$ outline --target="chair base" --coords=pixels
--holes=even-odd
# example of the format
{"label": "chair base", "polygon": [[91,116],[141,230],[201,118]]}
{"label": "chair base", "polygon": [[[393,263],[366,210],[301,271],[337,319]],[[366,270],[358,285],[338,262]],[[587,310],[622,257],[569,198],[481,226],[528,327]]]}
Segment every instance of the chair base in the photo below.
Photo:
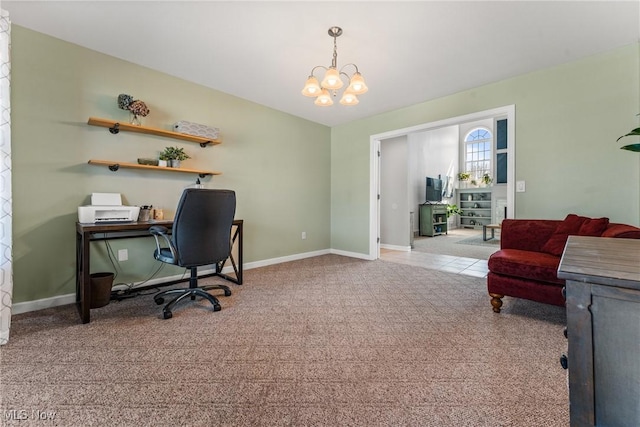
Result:
{"label": "chair base", "polygon": [[160,292],[153,296],[155,303],[161,306],[165,301],[165,297],[172,295],[176,295],[172,300],[167,303],[163,309],[163,315],[164,319],[168,319],[172,317],[172,308],[179,302],[188,298],[194,301],[197,296],[207,299],[212,304],[214,312],[221,310],[221,306],[217,298],[206,291],[216,289],[223,289],[225,296],[230,296],[231,294],[229,287],[222,285],[209,285],[211,286],[199,287],[194,287],[179,289],[172,289]]}

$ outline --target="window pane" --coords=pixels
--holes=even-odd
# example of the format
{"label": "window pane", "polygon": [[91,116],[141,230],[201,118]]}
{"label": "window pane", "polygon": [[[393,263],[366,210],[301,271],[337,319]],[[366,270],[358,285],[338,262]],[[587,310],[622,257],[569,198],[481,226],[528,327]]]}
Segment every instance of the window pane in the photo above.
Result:
{"label": "window pane", "polygon": [[496,183],[507,183],[507,153],[500,153],[496,155]]}

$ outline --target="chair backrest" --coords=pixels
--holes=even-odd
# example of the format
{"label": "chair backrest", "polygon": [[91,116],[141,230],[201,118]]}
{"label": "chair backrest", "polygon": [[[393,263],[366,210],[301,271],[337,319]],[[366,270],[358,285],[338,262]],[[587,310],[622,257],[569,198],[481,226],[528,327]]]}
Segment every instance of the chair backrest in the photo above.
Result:
{"label": "chair backrest", "polygon": [[230,255],[231,247],[230,241],[232,224],[235,216],[236,201],[235,192],[230,190],[188,188],[184,191],[178,204],[172,230],[172,241],[178,252],[178,265],[186,268],[216,263],[225,259]]}

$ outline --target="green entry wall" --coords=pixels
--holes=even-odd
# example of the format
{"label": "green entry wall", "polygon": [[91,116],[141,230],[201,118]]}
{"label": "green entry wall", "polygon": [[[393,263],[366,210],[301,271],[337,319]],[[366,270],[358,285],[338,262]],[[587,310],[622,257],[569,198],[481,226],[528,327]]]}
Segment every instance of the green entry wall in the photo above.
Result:
{"label": "green entry wall", "polygon": [[640,43],[632,45],[577,61],[461,92],[453,95],[332,128],[331,149],[331,246],[334,250],[368,254],[369,234],[370,136],[391,131],[514,104],[516,112],[515,138],[516,142],[515,165],[516,180],[526,180],[526,193],[516,193],[515,214],[516,218],[539,218],[562,219],[570,212],[595,217],[607,216],[613,221],[638,225],[640,221],[640,155],[620,149],[616,139],[637,126],[640,109]]}

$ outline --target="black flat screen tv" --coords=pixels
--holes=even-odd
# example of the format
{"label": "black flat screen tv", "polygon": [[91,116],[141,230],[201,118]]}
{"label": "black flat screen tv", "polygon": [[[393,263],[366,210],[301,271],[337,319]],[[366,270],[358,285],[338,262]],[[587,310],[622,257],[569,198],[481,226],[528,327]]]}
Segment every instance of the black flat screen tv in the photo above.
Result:
{"label": "black flat screen tv", "polygon": [[436,178],[426,177],[426,202],[442,202],[443,183],[440,178]]}

